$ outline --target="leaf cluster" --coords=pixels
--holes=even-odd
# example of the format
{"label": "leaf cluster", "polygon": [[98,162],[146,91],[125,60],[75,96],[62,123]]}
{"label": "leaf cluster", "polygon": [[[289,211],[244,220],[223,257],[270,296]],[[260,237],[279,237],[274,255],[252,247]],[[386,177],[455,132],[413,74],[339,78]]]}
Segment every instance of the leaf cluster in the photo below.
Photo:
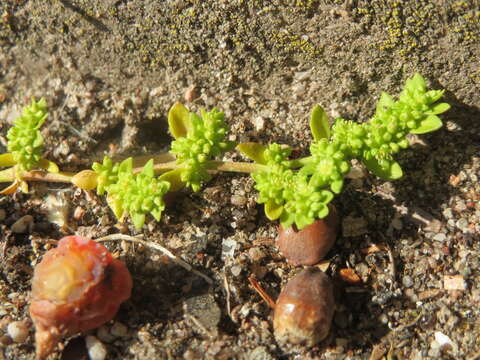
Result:
{"label": "leaf cluster", "polygon": [[110,158],[104,157],[103,163],[94,163],[92,167],[96,174],[97,182],[97,193],[102,194],[107,193],[107,201],[116,217],[121,219],[128,214],[130,217],[136,229],[140,229],[144,224],[147,214],[152,215],[158,222],[165,207],[163,196],[170,190],[170,182],[164,180],[160,177],[155,177],[152,159],[147,162],[140,173],[134,175],[133,168],[133,161],[131,157],[119,163],[113,163]]}
{"label": "leaf cluster", "polygon": [[[421,75],[417,74],[406,82],[404,89],[396,102],[388,93],[383,93],[378,103],[374,117],[369,121],[361,124],[339,118],[331,126],[324,110],[319,106],[315,106],[311,113],[310,126],[313,138],[310,148],[311,156],[298,161],[288,159],[289,152],[277,153],[282,147],[277,144],[272,144],[267,147],[253,143],[240,144],[237,148],[246,156],[258,163],[266,166],[252,175],[259,193],[258,203],[265,203],[265,213],[269,219],[280,219],[283,226],[288,227],[294,223],[300,229],[328,215],[328,204],[333,198],[333,194],[339,194],[343,187],[345,174],[350,170],[350,159],[358,158],[373,173],[383,179],[392,180],[400,178],[403,174],[402,169],[392,156],[400,150],[408,147],[407,133],[422,134],[436,130],[443,125],[438,115],[446,111],[451,107],[446,103],[434,104],[443,96],[443,91],[432,90],[427,91],[425,81]],[[295,165],[299,165],[298,172],[291,169]]]}
{"label": "leaf cluster", "polygon": [[22,114],[14,122],[14,126],[7,132],[8,146],[8,150],[13,156],[13,160],[18,165],[20,170],[24,171],[28,171],[36,167],[41,159],[43,151],[43,138],[39,130],[42,125],[48,116],[46,100],[43,98],[37,102],[33,98],[30,105],[23,108]]}
{"label": "leaf cluster", "polygon": [[171,148],[171,153],[176,155],[177,163],[182,169],[180,176],[182,181],[195,192],[200,190],[202,183],[209,181],[211,177],[208,171],[208,162],[220,156],[234,147],[235,143],[226,140],[226,135],[228,128],[224,120],[224,114],[215,108],[210,111],[202,110],[200,116],[187,110],[182,104],[178,103],[171,108],[168,118],[170,131],[175,139],[172,143]]}

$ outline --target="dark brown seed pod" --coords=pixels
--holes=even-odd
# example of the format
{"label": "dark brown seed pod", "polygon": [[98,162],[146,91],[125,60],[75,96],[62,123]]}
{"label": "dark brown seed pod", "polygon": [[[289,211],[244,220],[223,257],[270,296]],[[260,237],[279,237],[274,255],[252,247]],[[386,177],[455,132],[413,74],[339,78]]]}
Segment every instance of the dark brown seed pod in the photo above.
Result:
{"label": "dark brown seed pod", "polygon": [[280,225],[278,230],[279,234],[277,240],[277,244],[279,249],[291,264],[296,265],[313,265],[321,261],[328,252],[333,246],[337,236],[339,223],[338,214],[334,206],[329,206],[330,214],[325,218],[317,221],[301,230],[299,230],[292,226],[286,229]]}
{"label": "dark brown seed pod", "polygon": [[300,344],[312,346],[321,341],[328,335],[330,328],[335,308],[335,304],[333,292],[333,285],[329,277],[316,267],[304,270],[288,282],[281,292],[276,303],[274,313],[274,333],[278,342],[283,343]]}

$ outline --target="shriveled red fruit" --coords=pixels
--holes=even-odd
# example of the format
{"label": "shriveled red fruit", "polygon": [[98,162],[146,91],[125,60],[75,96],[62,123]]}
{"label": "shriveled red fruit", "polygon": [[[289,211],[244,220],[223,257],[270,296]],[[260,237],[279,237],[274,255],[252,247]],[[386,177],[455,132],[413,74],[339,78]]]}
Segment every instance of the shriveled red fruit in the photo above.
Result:
{"label": "shriveled red fruit", "polygon": [[281,292],[276,303],[274,313],[274,333],[278,342],[283,343],[300,344],[312,346],[321,341],[328,335],[335,309],[335,304],[333,292],[333,286],[328,276],[317,268],[305,269],[288,282]]}
{"label": "shriveled red fruit", "polygon": [[36,328],[35,338],[37,358],[42,360],[53,351],[59,340],[63,337],[98,327],[113,318],[117,312],[121,303],[131,296],[132,280],[129,272],[123,262],[113,258],[104,246],[89,239],[77,236],[69,236],[60,240],[57,248],[47,251],[42,260],[35,268],[32,284],[32,297],[30,307],[30,313]]}
{"label": "shriveled red fruit", "polygon": [[333,246],[337,236],[339,223],[338,214],[334,206],[329,206],[330,211],[328,217],[316,221],[312,224],[307,226],[301,230],[299,230],[292,226],[286,229],[280,225],[278,230],[279,234],[277,240],[278,248],[291,264],[296,265],[314,265],[324,258],[327,253]]}

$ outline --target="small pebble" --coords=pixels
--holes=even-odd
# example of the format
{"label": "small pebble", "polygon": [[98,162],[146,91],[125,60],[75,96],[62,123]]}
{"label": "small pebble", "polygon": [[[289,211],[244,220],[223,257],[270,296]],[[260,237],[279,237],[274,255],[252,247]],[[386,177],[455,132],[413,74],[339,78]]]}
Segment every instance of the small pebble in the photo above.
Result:
{"label": "small pebble", "polygon": [[439,233],[437,234],[433,237],[434,242],[435,241],[444,242],[446,239],[446,235],[442,233]]}
{"label": "small pebble", "polygon": [[407,275],[405,276],[404,276],[402,280],[402,284],[407,288],[409,288],[414,285],[412,284],[414,283],[411,277]]}
{"label": "small pebble", "polygon": [[239,276],[242,271],[242,267],[239,265],[234,265],[233,267],[232,265],[231,271],[232,275],[236,277],[237,276]]}
{"label": "small pebble", "polygon": [[186,102],[192,102],[199,97],[199,95],[197,89],[193,84],[192,86],[187,89],[184,96]]}
{"label": "small pebble", "polygon": [[124,337],[128,335],[128,328],[123,324],[119,322],[115,322],[110,330],[111,334],[117,337]]}
{"label": "small pebble", "polygon": [[467,289],[467,285],[462,275],[444,275],[444,289],[449,290],[465,290]]}
{"label": "small pebble", "polygon": [[468,229],[468,220],[464,218],[460,218],[456,223],[457,228],[458,228],[463,231],[464,230]]}
{"label": "small pebble", "polygon": [[88,353],[90,360],[102,360],[106,359],[107,351],[103,343],[98,340],[95,336],[87,336],[85,340],[86,340],[86,344]]}
{"label": "small pebble", "polygon": [[257,262],[263,259],[265,256],[264,252],[259,248],[257,247],[251,247],[248,252],[250,257],[252,261]]}
{"label": "small pebble", "polygon": [[443,216],[447,219],[451,219],[453,217],[453,213],[451,208],[448,208],[443,211]]}
{"label": "small pebble", "polygon": [[251,120],[251,121],[254,126],[256,131],[260,131],[264,129],[265,127],[265,120],[261,117],[256,117]]}
{"label": "small pebble", "polygon": [[14,321],[9,324],[7,328],[7,332],[8,334],[14,342],[19,343],[24,343],[27,338],[29,334],[29,330],[25,323],[21,321]]}
{"label": "small pebble", "polygon": [[110,332],[107,326],[103,325],[97,329],[96,335],[102,342],[109,343],[115,340],[115,338]]}
{"label": "small pebble", "polygon": [[80,206],[77,206],[74,211],[73,216],[74,219],[77,220],[81,220],[84,216],[86,211],[85,210],[85,209]]}
{"label": "small pebble", "polygon": [[247,202],[247,200],[245,196],[237,195],[232,195],[231,197],[231,201],[232,205],[239,206],[244,206]]}
{"label": "small pebble", "polygon": [[237,241],[231,238],[226,238],[228,239],[223,239],[222,244],[222,257],[233,257],[236,249],[238,245]]}
{"label": "small pebble", "polygon": [[6,217],[6,213],[4,209],[0,209],[0,221],[3,221]]}
{"label": "small pebble", "polygon": [[353,179],[360,179],[364,178],[366,173],[364,168],[360,166],[356,165],[358,166],[352,166],[349,171],[345,176],[346,178]]}
{"label": "small pebble", "polygon": [[30,215],[25,215],[16,221],[11,227],[12,232],[17,233],[24,233],[29,232],[33,229],[34,221],[33,217]]}

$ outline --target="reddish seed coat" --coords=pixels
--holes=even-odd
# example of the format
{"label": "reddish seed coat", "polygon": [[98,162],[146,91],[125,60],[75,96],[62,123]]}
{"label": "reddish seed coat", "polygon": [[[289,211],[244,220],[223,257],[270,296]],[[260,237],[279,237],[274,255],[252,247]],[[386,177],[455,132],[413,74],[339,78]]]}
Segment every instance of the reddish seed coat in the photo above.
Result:
{"label": "reddish seed coat", "polygon": [[334,206],[329,206],[330,214],[324,219],[318,220],[301,230],[298,230],[292,226],[286,229],[279,225],[277,244],[279,249],[291,264],[296,265],[313,265],[321,261],[333,246],[337,236],[338,224],[338,214]]}
{"label": "reddish seed coat", "polygon": [[303,344],[308,346],[312,346],[324,339],[328,335],[335,308],[335,304],[333,292],[333,286],[328,276],[318,269],[314,268],[310,268],[303,271],[288,282],[281,292],[277,300],[274,313],[274,331],[276,339],[281,343]]}
{"label": "reddish seed coat", "polygon": [[91,240],[77,236],[69,236],[59,240],[58,247],[47,252],[41,262],[36,266],[32,283],[32,300],[30,306],[30,313],[36,328],[36,335],[37,359],[43,359],[53,351],[60,338],[98,327],[113,318],[117,312],[121,303],[130,297],[132,286],[132,280],[128,270],[122,262],[113,258],[104,246]]}

